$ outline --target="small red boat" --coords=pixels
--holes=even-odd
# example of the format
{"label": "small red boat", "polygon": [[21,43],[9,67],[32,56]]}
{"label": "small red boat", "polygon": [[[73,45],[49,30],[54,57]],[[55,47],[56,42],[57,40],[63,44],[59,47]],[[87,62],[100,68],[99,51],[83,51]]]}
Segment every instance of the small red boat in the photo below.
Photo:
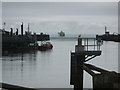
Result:
{"label": "small red boat", "polygon": [[44,51],[49,50],[53,48],[53,46],[50,42],[46,42],[46,43],[40,45],[38,48],[40,51]]}

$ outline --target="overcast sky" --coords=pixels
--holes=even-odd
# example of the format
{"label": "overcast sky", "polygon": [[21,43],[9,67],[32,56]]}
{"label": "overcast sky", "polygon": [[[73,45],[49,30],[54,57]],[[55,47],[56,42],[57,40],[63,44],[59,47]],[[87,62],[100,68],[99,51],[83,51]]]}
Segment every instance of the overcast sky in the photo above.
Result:
{"label": "overcast sky", "polygon": [[3,2],[118,2],[120,0],[0,0]]}
{"label": "overcast sky", "polygon": [[[108,25],[112,29],[117,29],[117,25],[118,7],[117,8],[118,3],[114,2],[30,2],[3,2],[2,4],[2,8],[3,22],[10,23],[12,24],[10,25],[13,26],[15,25],[12,25],[14,23],[18,24],[22,22],[28,23],[29,22],[34,24],[31,25],[33,25],[32,29],[36,29],[33,27],[37,27],[37,28],[49,33],[51,33],[55,32],[55,29],[58,29],[58,32],[61,28],[62,29],[67,32],[71,32],[68,30],[72,29],[76,29],[76,34],[79,28],[80,29],[101,29],[105,26],[104,24]],[[35,23],[40,23],[40,26],[36,24]],[[38,32],[40,31],[35,31]],[[83,31],[79,32],[80,33]],[[89,32],[91,32],[90,30]]]}
{"label": "overcast sky", "polygon": [[102,16],[106,15],[108,16],[113,15],[117,15],[117,3],[110,2],[108,3],[109,2],[104,3],[94,2],[95,3],[91,2],[81,2],[77,3],[71,2],[71,3],[66,2],[65,4],[65,2],[61,3],[55,2],[46,2],[48,3],[40,2],[34,2],[30,3],[20,2],[22,3],[18,2],[14,3],[10,2],[11,3],[7,2],[4,2],[2,7],[3,9],[3,17],[7,18],[26,17],[24,18],[28,17],[27,18],[31,17],[35,18],[33,17],[49,16],[47,17],[52,16],[82,16],[80,15],[86,16],[95,15],[93,16],[98,15],[102,15]]}

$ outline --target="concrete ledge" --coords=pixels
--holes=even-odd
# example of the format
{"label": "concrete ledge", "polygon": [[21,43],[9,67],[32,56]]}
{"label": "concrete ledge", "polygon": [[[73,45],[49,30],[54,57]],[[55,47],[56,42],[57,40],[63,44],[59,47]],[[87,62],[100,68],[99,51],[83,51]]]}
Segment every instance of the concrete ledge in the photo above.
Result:
{"label": "concrete ledge", "polygon": [[0,88],[11,90],[38,90],[34,88],[29,88],[21,86],[15,85],[4,83],[0,83],[1,88],[0,86]]}

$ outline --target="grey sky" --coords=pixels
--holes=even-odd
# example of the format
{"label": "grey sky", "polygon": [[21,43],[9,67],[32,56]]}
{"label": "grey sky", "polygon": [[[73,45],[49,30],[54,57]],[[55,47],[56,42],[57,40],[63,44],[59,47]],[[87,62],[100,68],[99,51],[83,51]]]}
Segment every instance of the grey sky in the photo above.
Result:
{"label": "grey sky", "polygon": [[119,2],[119,0],[18,0],[20,1],[16,0],[1,0],[4,2]]}
{"label": "grey sky", "polygon": [[106,2],[101,3],[95,2],[96,3],[88,2],[84,2],[86,3],[82,2],[78,3],[74,2],[76,3],[71,2],[67,3],[63,2],[64,3],[60,2],[62,3],[54,2],[46,2],[48,3],[40,2],[31,2],[33,3],[26,2],[28,3],[22,2],[21,3],[15,2],[17,3],[13,2],[14,3],[10,2],[11,3],[7,2],[3,2],[3,16],[10,17],[17,17],[15,16],[20,17],[18,16],[23,17],[28,17],[28,16],[32,17],[47,16],[52,15],[56,16],[61,15],[69,15],[67,16],[78,15],[76,16],[81,15],[116,15],[117,13],[117,3],[110,2],[104,3]]}
{"label": "grey sky", "polygon": [[[2,7],[3,22],[6,21],[4,22],[10,23],[9,26],[9,28],[14,26],[14,27],[18,27],[18,26],[21,22],[25,22],[26,25],[26,27],[28,22],[33,23],[31,27],[32,30],[36,32],[40,32],[41,29],[44,32],[51,33],[55,32],[55,33],[59,31],[59,30],[63,30],[68,33],[73,32],[74,28],[75,29],[74,33],[86,33],[85,30],[90,30],[88,31],[86,32],[90,33],[91,32],[90,29],[91,30],[96,29],[98,33],[102,32],[104,31],[101,31],[105,25],[106,25],[110,26],[108,27],[115,30],[116,32],[117,30],[117,24],[118,6],[117,8],[118,3],[116,2],[25,2],[3,2]],[[81,32],[80,30],[81,28]],[[16,26],[15,25],[16,23]]]}
{"label": "grey sky", "polygon": [[0,30],[2,27],[2,3],[0,1]]}

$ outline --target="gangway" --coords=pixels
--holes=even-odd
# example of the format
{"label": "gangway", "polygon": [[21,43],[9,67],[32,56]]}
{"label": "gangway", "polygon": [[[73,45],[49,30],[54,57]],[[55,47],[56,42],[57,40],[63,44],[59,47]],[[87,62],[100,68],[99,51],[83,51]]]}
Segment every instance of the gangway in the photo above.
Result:
{"label": "gangway", "polygon": [[101,47],[102,43],[102,42],[95,39],[97,38],[82,38],[79,34],[78,41],[78,45],[75,45],[75,52],[71,52],[71,69],[70,84],[73,85],[74,85],[74,90],[78,90],[79,87],[79,90],[83,90],[83,68],[85,67],[84,62],[86,62],[96,57],[96,56],[100,56],[101,54],[100,45]]}
{"label": "gangway", "polygon": [[[83,72],[84,74],[83,70],[84,70],[92,76],[93,80],[93,90],[106,90],[104,89],[113,90],[120,90],[120,73],[117,73],[113,71],[109,71],[95,66],[96,65],[93,65],[86,63],[87,61],[91,60],[97,56],[100,56],[102,51],[101,52],[100,46],[102,45],[103,41],[95,38],[90,39],[92,38],[83,38],[79,36],[78,39],[78,45],[75,45],[75,52],[71,52],[71,64],[70,81],[70,85],[74,85],[74,90],[83,90]],[[97,72],[99,73],[96,73]]]}

